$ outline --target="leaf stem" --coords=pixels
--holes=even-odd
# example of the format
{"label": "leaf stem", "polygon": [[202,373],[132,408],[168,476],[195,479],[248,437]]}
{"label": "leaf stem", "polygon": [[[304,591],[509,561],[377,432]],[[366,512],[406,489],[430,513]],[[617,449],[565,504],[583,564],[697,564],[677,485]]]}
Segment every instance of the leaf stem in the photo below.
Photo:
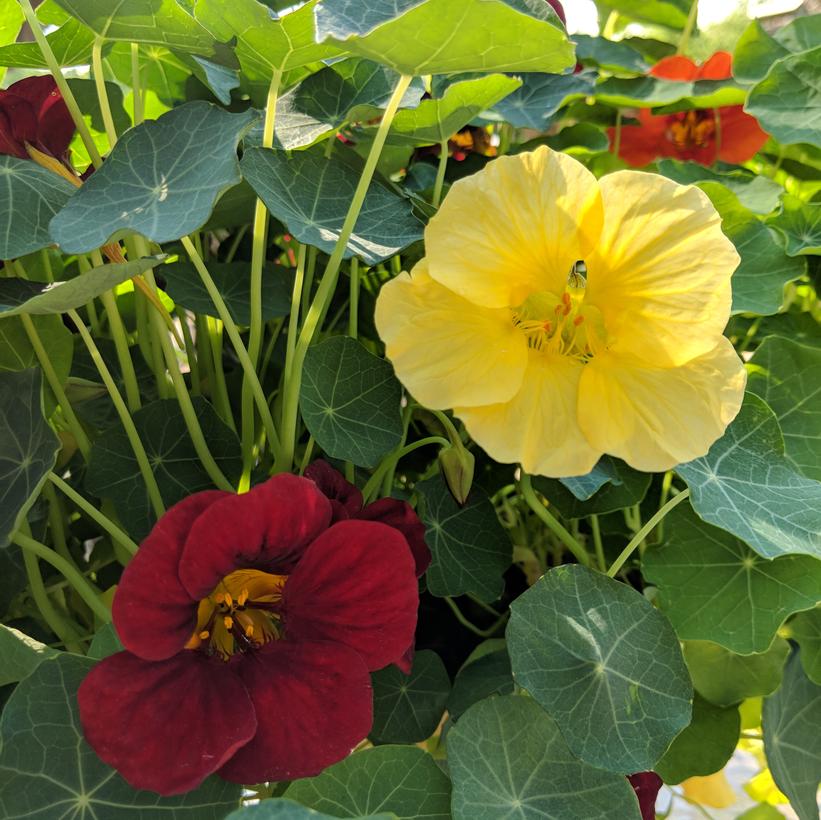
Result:
{"label": "leaf stem", "polygon": [[349,310],[348,334],[351,338],[356,339],[358,335],[358,311],[360,284],[359,260],[355,257],[351,259],[349,273],[350,271]]}
{"label": "leaf stem", "polygon": [[690,39],[696,24],[698,13],[698,0],[692,0],[689,13],[677,47],[676,54],[680,55],[686,53]]}
{"label": "leaf stem", "polygon": [[589,517],[596,556],[599,568],[602,572],[606,571],[607,566],[603,548],[603,545],[598,517],[595,513]]}
{"label": "leaf stem", "polygon": [[432,200],[433,207],[438,208],[440,204],[442,191],[444,183],[446,169],[448,158],[448,150],[449,146],[447,137],[441,141],[439,159]]}
{"label": "leaf stem", "polygon": [[134,125],[142,124],[144,117],[144,107],[142,94],[141,73],[139,57],[139,44],[135,42],[131,42],[131,65],[133,108],[133,119]]}
{"label": "leaf stem", "polygon": [[298,333],[300,306],[305,282],[305,269],[307,250],[307,246],[300,243],[297,254],[297,263],[294,282],[293,286],[286,343],[286,353],[283,374],[284,385],[291,381],[291,375],[295,349]]}
{"label": "leaf stem", "polygon": [[443,598],[460,624],[478,636],[484,638],[489,638],[509,619],[509,612],[507,611],[501,614],[498,618],[496,622],[486,629],[482,629],[476,626],[465,617],[454,600],[447,595]]}
{"label": "leaf stem", "polygon": [[449,447],[451,442],[440,436],[431,436],[413,442],[390,454],[383,460],[365,484],[362,493],[366,504],[376,492],[384,475],[406,455],[421,447],[433,444],[437,444],[442,447]]}
{"label": "leaf stem", "polygon": [[92,47],[92,71],[99,105],[109,145],[109,150],[113,149],[117,141],[117,134],[105,84],[102,60],[102,47],[105,40],[102,36],[96,35]]}

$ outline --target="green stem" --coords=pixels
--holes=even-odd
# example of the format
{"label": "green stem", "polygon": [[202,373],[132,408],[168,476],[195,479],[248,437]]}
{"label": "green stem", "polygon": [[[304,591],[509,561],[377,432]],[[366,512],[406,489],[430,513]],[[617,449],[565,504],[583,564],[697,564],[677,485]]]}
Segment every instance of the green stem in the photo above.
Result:
{"label": "green stem", "polygon": [[355,340],[358,335],[358,311],[360,284],[359,261],[356,257],[351,259],[350,268],[350,283],[348,335]]}
{"label": "green stem", "polygon": [[52,604],[42,578],[37,557],[25,549],[23,555],[24,564],[32,597],[36,606],[49,628],[70,651],[81,653],[81,648],[78,642],[78,632],[74,624],[62,616]]}
{"label": "green stem", "polygon": [[92,47],[92,71],[99,105],[110,149],[113,149],[117,141],[117,134],[106,89],[102,60],[102,48],[104,41],[103,36],[97,35],[94,40]]}
{"label": "green stem", "polygon": [[622,131],[622,111],[619,107],[616,111],[616,119],[614,133],[613,147],[612,152],[614,156],[618,157],[620,151]]}
{"label": "green stem", "polygon": [[57,553],[70,562],[74,563],[68,545],[64,522],[66,517],[61,502],[51,484],[45,483],[42,489],[42,493],[48,504],[48,519],[52,542]]}
{"label": "green stem", "polygon": [[316,266],[317,254],[318,252],[315,246],[308,247],[307,261],[302,294],[301,311],[301,321],[304,322],[311,303],[311,296]]}
{"label": "green stem", "polygon": [[447,137],[440,144],[440,150],[439,159],[433,194],[432,203],[434,208],[438,208],[440,204],[448,157],[448,152],[449,146]]}
{"label": "green stem", "polygon": [[305,281],[306,245],[300,244],[297,255],[297,263],[291,301],[291,306],[286,343],[286,353],[283,374],[284,385],[290,383],[295,349],[298,333],[300,307]]}
{"label": "green stem", "polygon": [[460,434],[453,422],[447,414],[440,410],[427,410],[437,418],[445,429],[447,435],[453,445],[457,447],[463,446]]}
{"label": "green stem", "polygon": [[672,498],[648,520],[634,536],[606,573],[610,577],[614,577],[619,571],[635,550],[660,521],[676,506],[690,496],[690,489],[686,489]]}
{"label": "green stem", "polygon": [[156,479],[151,469],[147,454],[121,394],[93,339],[89,333],[82,320],[75,310],[69,310],[68,314],[78,331],[90,354],[107,389],[124,428],[135,455],[149,498],[153,510],[157,518],[161,517],[165,511],[164,505]]}
{"label": "green stem", "polygon": [[690,39],[696,24],[698,12],[698,0],[692,0],[690,9],[687,20],[681,35],[676,52],[679,55],[686,53]]}
{"label": "green stem", "polygon": [[536,495],[529,475],[522,470],[519,486],[523,498],[530,508],[561,542],[570,550],[580,563],[586,566],[590,566],[590,557],[584,548],[558,520],[550,513],[545,505]]}
{"label": "green stem", "polygon": [[201,384],[197,351],[193,340],[188,322],[188,313],[178,305],[175,308],[175,312],[180,323],[190,375],[191,385],[191,395],[196,396],[201,395]]}
{"label": "green stem", "polygon": [[376,469],[366,483],[362,491],[363,498],[367,503],[376,492],[382,480],[382,476],[390,470],[393,465],[406,455],[426,445],[437,444],[442,447],[449,447],[451,442],[440,436],[430,436],[411,443],[389,455],[385,459]]}
{"label": "green stem", "polygon": [[607,567],[604,553],[600,527],[597,515],[593,514],[589,518],[591,528],[592,532],[596,556],[600,571],[605,572]]}
{"label": "green stem", "polygon": [[139,44],[133,42],[131,45],[131,68],[132,84],[133,106],[133,119],[134,125],[142,124],[144,117],[144,107],[142,93],[141,75],[139,57]]}
{"label": "green stem", "polygon": [[489,638],[509,619],[509,612],[502,613],[494,624],[490,627],[486,629],[482,629],[476,626],[465,617],[454,600],[450,597],[446,596],[443,598],[460,624],[475,634],[483,638]]}
{"label": "green stem", "polygon": [[206,335],[209,343],[211,354],[209,360],[212,366],[212,398],[224,421],[235,432],[237,431],[228,393],[223,364],[223,324],[217,317],[203,317],[207,331]]}

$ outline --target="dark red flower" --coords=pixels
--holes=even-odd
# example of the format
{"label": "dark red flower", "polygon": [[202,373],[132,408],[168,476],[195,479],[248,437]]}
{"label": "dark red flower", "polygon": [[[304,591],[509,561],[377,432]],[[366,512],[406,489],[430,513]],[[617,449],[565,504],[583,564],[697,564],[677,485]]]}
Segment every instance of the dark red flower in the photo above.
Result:
{"label": "dark red flower", "polygon": [[655,807],[658,794],[663,782],[660,776],[654,772],[641,772],[629,776],[628,779],[632,786],[635,792],[639,802],[642,820],[655,820]]}
{"label": "dark red flower", "polygon": [[[639,125],[628,125],[621,128],[619,155],[632,166],[641,167],[660,157],[670,157],[709,165],[718,160],[737,164],[747,161],[761,149],[768,138],[755,119],[744,111],[742,106],[727,106],[714,109],[696,109],[665,115],[654,115],[647,109],[640,109],[638,113]],[[716,80],[732,77],[732,56],[726,52],[718,52],[700,67],[685,57],[677,55],[662,59],[649,71],[652,76],[677,81]],[[612,150],[615,140],[615,128],[610,128],[609,133]]]}
{"label": "dark red flower", "polygon": [[132,786],[169,795],[189,791],[214,772],[233,782],[251,783],[311,776],[344,757],[369,732],[373,718],[370,673],[399,659],[413,638],[418,604],[414,560],[406,539],[397,528],[372,520],[333,520],[332,504],[311,480],[282,473],[242,495],[214,491],[198,492],[171,508],[157,523],[124,573],[113,602],[113,621],[126,650],[97,663],[80,687],[78,699],[85,738],[105,762],[117,769]]}
{"label": "dark red flower", "polygon": [[566,26],[566,18],[564,10],[562,4],[559,0],[547,0],[548,3],[553,9],[559,17],[564,25]]}
{"label": "dark red flower", "polygon": [[28,143],[36,148],[57,158],[64,158],[75,130],[73,121],[53,78],[49,76],[36,76],[23,79],[0,91],[0,153],[25,159],[29,157],[24,143]]}

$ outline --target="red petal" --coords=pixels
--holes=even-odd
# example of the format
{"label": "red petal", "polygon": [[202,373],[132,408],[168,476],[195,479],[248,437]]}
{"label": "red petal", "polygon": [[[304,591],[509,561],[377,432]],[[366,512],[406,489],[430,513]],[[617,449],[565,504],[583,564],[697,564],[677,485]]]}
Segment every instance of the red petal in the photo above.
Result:
{"label": "red petal", "polygon": [[28,101],[13,93],[0,91],[0,152],[23,158],[28,158],[28,154],[25,148],[25,142],[36,143],[37,123],[34,110]]}
{"label": "red petal", "polygon": [[719,113],[721,128],[721,144],[718,157],[725,162],[740,164],[750,159],[762,148],[769,138],[767,133],[761,129],[756,119],[743,111],[743,106],[721,107]]}
{"label": "red petal", "polygon": [[382,498],[366,506],[357,517],[362,520],[369,520],[383,523],[396,529],[404,536],[410,547],[414,558],[417,577],[421,576],[427,569],[431,561],[431,553],[425,541],[425,528],[414,510],[407,502],[390,498]]}
{"label": "red petal", "polygon": [[559,17],[561,19],[562,23],[566,25],[566,18],[564,10],[562,4],[557,0],[547,0],[548,3],[553,9]]}
{"label": "red petal", "polygon": [[714,54],[699,68],[696,79],[702,80],[717,80],[726,79],[732,77],[732,55],[727,52],[721,51]]}
{"label": "red petal", "polygon": [[196,624],[198,598],[191,598],[181,583],[178,574],[180,559],[187,536],[197,518],[221,499],[231,494],[219,491],[205,491],[190,496],[172,507],[159,520],[143,542],[138,552],[123,573],[113,601],[113,618],[119,636],[125,648],[146,660],[162,660],[171,657],[180,651],[190,637]]}
{"label": "red petal", "polygon": [[63,157],[66,153],[75,131],[75,126],[68,109],[59,91],[55,89],[47,98],[40,108],[37,135],[39,144],[53,156],[59,158]]}
{"label": "red petal", "polygon": [[285,585],[283,597],[286,637],[295,641],[330,641],[345,644],[358,652],[372,671],[399,659],[413,640],[418,608],[418,590],[413,559],[406,540],[397,530],[377,522],[351,520],[336,523],[313,543]]}
{"label": "red petal", "polygon": [[42,105],[54,91],[58,90],[54,78],[50,75],[39,75],[25,78],[14,83],[8,87],[7,92],[13,94],[26,100],[35,112],[39,112]]}
{"label": "red petal", "polygon": [[370,677],[363,661],[354,651],[338,644],[316,643],[295,643],[285,640],[270,643],[257,652],[244,656],[237,669],[252,699],[259,724],[253,740],[237,752],[219,772],[225,779],[242,783],[288,780],[314,775],[346,756],[369,732],[372,724],[372,695]]}
{"label": "red petal", "polygon": [[251,699],[232,665],[208,658],[201,653],[188,651],[163,662],[147,662],[127,652],[122,652],[105,659],[94,667],[81,685],[78,694],[80,717],[86,739],[103,761],[117,769],[132,787],[170,795],[189,791],[218,769],[255,735],[257,723]]}
{"label": "red petal", "polygon": [[394,663],[405,675],[410,675],[412,670],[415,653],[415,640],[403,654],[401,658]]}
{"label": "red petal", "polygon": [[[666,125],[666,117],[653,115],[642,109],[639,113],[640,125],[631,125],[623,126],[621,130],[619,156],[634,167],[643,167],[660,156],[665,156],[671,145],[665,137]],[[615,135],[615,129],[611,127],[608,131],[612,151],[614,147]]]}
{"label": "red petal", "polygon": [[664,79],[678,81],[693,81],[698,77],[699,69],[697,65],[688,58],[681,55],[673,55],[662,59],[653,66],[649,73],[653,76]]}
{"label": "red petal", "polygon": [[312,481],[294,475],[282,473],[240,495],[228,494],[199,517],[189,533],[179,566],[180,580],[193,598],[200,599],[210,594],[220,580],[238,568],[253,568],[281,574],[289,574],[309,544],[328,527],[331,517],[331,504]]}
{"label": "red petal", "polygon": [[641,812],[642,820],[655,820],[655,806],[658,794],[663,782],[661,778],[654,772],[643,772],[631,775],[628,778],[638,798]]}
{"label": "red petal", "polygon": [[305,477],[315,482],[321,491],[331,502],[333,510],[333,522],[354,517],[362,510],[363,502],[362,494],[358,488],[346,480],[343,475],[332,467],[326,461],[320,459],[312,463],[304,472]]}

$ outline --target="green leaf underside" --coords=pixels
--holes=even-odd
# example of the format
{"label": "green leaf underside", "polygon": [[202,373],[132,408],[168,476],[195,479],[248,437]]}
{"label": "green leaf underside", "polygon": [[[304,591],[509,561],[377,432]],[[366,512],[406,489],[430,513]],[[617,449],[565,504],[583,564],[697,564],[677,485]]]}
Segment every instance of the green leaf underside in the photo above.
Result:
{"label": "green leaf underside", "polygon": [[821,778],[821,732],[817,731],[821,723],[821,688],[804,675],[798,651],[793,651],[788,661],[781,687],[771,696],[765,699],[762,714],[765,756],[776,784],[788,797],[800,820],[816,820],[818,813],[816,796]]}
{"label": "green leaf underside", "polygon": [[331,457],[351,461],[358,466],[371,467],[401,442],[402,424],[400,410],[401,388],[389,363],[370,353],[357,341],[348,337],[334,336],[310,347],[305,358],[300,396],[300,411],[308,429],[322,449]]}
{"label": "green leaf underside", "polygon": [[810,611],[799,613],[790,622],[788,627],[790,636],[800,645],[801,651],[800,655],[805,674],[817,685],[821,686],[821,609],[816,608]]}
{"label": "green leaf underside", "polygon": [[0,372],[0,427],[3,431],[0,441],[0,547],[6,547],[36,498],[48,474],[55,465],[61,442],[43,416],[41,393],[42,378],[39,369],[29,369],[18,372]]}
{"label": "green leaf underside", "polygon": [[659,588],[658,606],[668,617],[680,639],[709,640],[739,654],[766,652],[783,621],[794,612],[812,608],[821,598],[821,561],[808,556],[788,555],[771,560],[763,559],[730,533],[712,526],[699,519],[688,505],[680,505],[668,515],[665,521],[665,543],[646,552],[641,563],[644,577]]}
{"label": "green leaf underside", "polygon": [[447,702],[447,708],[451,717],[456,721],[473,704],[492,695],[504,695],[513,693],[514,685],[509,656],[505,648],[467,662],[458,673]]}
{"label": "green leaf underside", "polygon": [[652,769],[674,738],[691,720],[692,688],[675,634],[667,620],[640,593],[621,583],[579,565],[564,565],[548,571],[537,583],[512,603],[507,638],[515,680],[555,719],[571,751],[582,760],[603,769],[627,774]]}
{"label": "green leaf underside", "polygon": [[[145,448],[166,508],[195,492],[214,487],[200,462],[176,400],[166,399],[151,402],[133,414],[134,424]],[[90,460],[85,477],[85,488],[92,494],[112,501],[123,525],[135,540],[140,540],[147,535],[155,519],[133,450],[121,425],[117,424],[93,442]],[[210,450],[220,468],[230,479],[239,474],[241,467],[239,443],[236,434],[222,422],[211,405],[201,397],[191,397],[194,408]]]}
{"label": "green leaf underside", "polygon": [[[250,805],[236,811],[227,816],[225,820],[336,820],[337,816],[318,812],[287,799],[276,798],[274,799],[267,799],[256,805]],[[380,814],[354,818],[357,820],[391,820],[396,816],[392,814]]]}
{"label": "green leaf underside", "polygon": [[[245,152],[242,161],[242,173],[274,216],[286,225],[289,232],[301,241],[330,253],[338,240],[349,206],[360,177],[360,171],[337,156],[333,160],[324,156],[322,149],[314,148],[288,155],[270,149],[252,148]],[[369,264],[374,264],[391,256],[422,237],[423,226],[413,214],[410,200],[403,198],[375,179],[370,184],[360,213],[345,252],[345,257],[360,256]]]}
{"label": "green leaf underside", "polygon": [[769,558],[792,554],[807,554],[821,559],[821,483],[802,476],[783,455],[783,441],[777,420],[768,406],[754,394],[748,393],[739,414],[705,456],[677,467],[677,471],[691,489],[691,505],[702,519],[734,534],[761,556]]}
{"label": "green leaf underside", "polygon": [[795,197],[785,194],[782,200],[782,212],[768,220],[768,224],[775,228],[778,233],[784,238],[786,253],[790,256],[815,255],[821,255],[821,203],[805,202]]}
{"label": "green leaf underside", "polygon": [[440,473],[417,484],[415,489],[425,498],[420,517],[426,528],[426,541],[432,553],[432,562],[426,573],[427,588],[435,596],[451,596],[470,593],[487,602],[497,599],[503,590],[503,574],[511,563],[512,547],[507,534],[500,524],[490,498],[477,485],[472,488],[466,504],[461,507],[453,497]]}
{"label": "green leaf underside", "polygon": [[104,764],[82,738],[76,702],[77,688],[94,663],[88,659],[62,653],[42,662],[16,689],[7,703],[0,720],[0,815],[7,820],[22,820],[29,817],[53,818],[70,817],[79,820],[144,820],[155,815],[175,820],[221,820],[238,802],[242,787],[211,777],[201,787],[182,796],[163,798],[152,792],[136,791],[113,770]]}
{"label": "green leaf underside", "polygon": [[450,820],[451,785],[447,777],[436,764],[430,755],[418,748],[406,746],[381,746],[356,753],[327,769],[319,776],[294,781],[285,792],[284,797],[321,812],[330,812],[335,817],[353,818],[380,812],[391,812],[400,820]]}
{"label": "green leaf underside", "polygon": [[562,75],[529,73],[524,76],[521,88],[515,90],[494,106],[495,112],[513,126],[541,130],[546,129],[549,118],[568,101],[591,94],[594,86],[594,76],[590,74],[570,74]]}
{"label": "green leaf underside", "polygon": [[598,101],[614,106],[622,106],[640,108],[666,107],[660,113],[690,108],[711,108],[743,104],[746,96],[744,89],[731,80],[702,80],[691,82],[666,80],[650,76],[635,78],[610,77],[597,85],[592,93]]}
{"label": "green leaf underside", "polygon": [[606,820],[616,817],[626,820],[637,820],[640,816],[635,794],[625,778],[593,767],[574,757],[554,722],[532,699],[526,697],[504,696],[482,701],[471,707],[448,734],[448,761],[454,785],[453,804],[453,820],[536,820],[540,818],[584,818],[588,820]]}
{"label": "green leaf underside", "polygon": [[[94,35],[90,30],[74,19],[70,19],[56,30],[48,34],[46,38],[55,58],[60,66],[70,66],[86,64],[90,61]],[[14,43],[0,47],[0,65],[9,67],[32,68],[48,68],[37,43],[22,43]]]}
{"label": "green leaf underside", "polygon": [[624,42],[615,42],[603,37],[593,37],[586,35],[573,33],[573,41],[576,45],[576,58],[584,63],[591,62],[603,68],[613,71],[620,72],[625,69],[636,74],[644,74],[649,70],[650,65],[639,52]]}
{"label": "green leaf underside", "polygon": [[195,101],[171,110],[155,121],[147,121],[124,133],[100,170],[96,171],[51,222],[51,237],[67,254],[90,251],[128,232],[136,232],[158,243],[174,240],[199,228],[208,219],[218,196],[240,181],[236,150],[240,137],[257,116],[254,112],[230,114],[207,102]]}
{"label": "green leaf underside", "polygon": [[18,630],[0,624],[0,655],[3,659],[3,663],[0,669],[0,686],[21,681],[34,671],[40,663],[49,658],[58,655],[58,651],[49,647]]}

